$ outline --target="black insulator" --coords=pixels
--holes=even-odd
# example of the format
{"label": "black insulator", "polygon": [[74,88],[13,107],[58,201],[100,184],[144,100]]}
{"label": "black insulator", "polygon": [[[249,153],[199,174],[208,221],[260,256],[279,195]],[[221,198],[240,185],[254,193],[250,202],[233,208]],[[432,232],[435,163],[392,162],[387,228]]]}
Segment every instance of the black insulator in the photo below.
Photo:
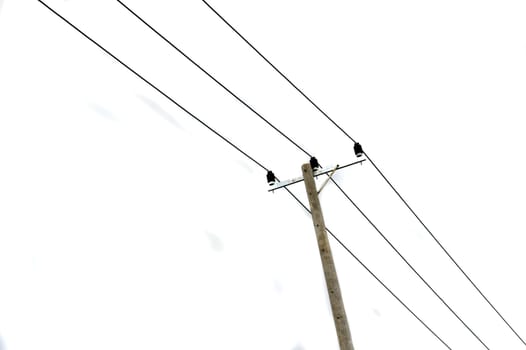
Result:
{"label": "black insulator", "polygon": [[354,146],[354,151],[356,156],[358,157],[362,157],[364,152],[363,151],[362,147],[359,143],[355,143]]}
{"label": "black insulator", "polygon": [[270,186],[271,184],[271,186],[275,184],[276,180],[276,178],[273,172],[272,171],[268,171],[267,174],[267,181]]}
{"label": "black insulator", "polygon": [[315,171],[321,168],[321,167],[318,161],[315,157],[311,157],[310,162],[311,167],[313,171]]}

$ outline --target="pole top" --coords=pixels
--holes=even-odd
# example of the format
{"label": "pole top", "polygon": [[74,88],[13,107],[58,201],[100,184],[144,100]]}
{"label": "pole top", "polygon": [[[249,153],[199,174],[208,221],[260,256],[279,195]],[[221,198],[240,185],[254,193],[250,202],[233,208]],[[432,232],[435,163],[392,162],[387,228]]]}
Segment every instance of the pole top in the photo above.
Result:
{"label": "pole top", "polygon": [[[316,170],[313,169],[313,176],[316,177],[338,170],[357,164],[363,163],[367,159],[362,159],[343,166],[335,165],[323,168],[320,168]],[[277,181],[269,187],[269,192],[300,182],[304,180],[303,176],[283,181]],[[305,169],[312,168],[310,163],[306,163],[302,165],[303,172],[305,172]]]}

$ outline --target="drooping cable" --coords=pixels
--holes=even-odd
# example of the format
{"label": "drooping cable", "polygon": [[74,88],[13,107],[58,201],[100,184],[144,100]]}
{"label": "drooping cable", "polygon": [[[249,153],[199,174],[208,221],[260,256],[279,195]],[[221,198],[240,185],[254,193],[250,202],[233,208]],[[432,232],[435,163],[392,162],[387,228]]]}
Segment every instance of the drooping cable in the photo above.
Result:
{"label": "drooping cable", "polygon": [[[377,232],[390,247],[417,276],[426,286],[441,302],[461,323],[477,340],[477,341],[487,349],[490,350],[488,347],[481,339],[463,320],[422,276],[412,265],[399,251],[383,233],[369,218],[361,209],[350,197],[342,187],[338,184],[334,178],[328,176],[328,180],[330,180],[346,198],[355,208]],[[318,162],[316,159],[316,163]]]}
{"label": "drooping cable", "polygon": [[[373,161],[367,153],[366,155],[373,166],[409,210],[421,224],[428,233],[463,275],[499,317],[523,344],[526,346],[526,343],[511,325],[490,301],[475,283],[461,267],[425,224],[412,208],[391,183]],[[283,78],[299,93],[316,109],[321,113],[337,128],[354,143],[357,143],[349,134],[320,107],[301,89],[295,84],[280,70],[248,40],[219,13],[205,0],[202,0],[205,5],[214,13],[236,34],[249,46]]]}
{"label": "drooping cable", "polygon": [[230,141],[224,137],[215,130],[181,105],[155,85],[148,80],[114,55],[93,39],[86,34],[73,24],[42,1],[41,0],[37,0],[43,5],[77,31],[87,39],[127,69],[144,82],[182,110],[203,126],[215,134],[255,163],[264,169],[266,168]]}
{"label": "drooping cable", "polygon": [[[234,93],[198,64],[163,35],[136,13],[127,6],[120,0],[116,0],[116,1],[162,39],[187,59],[220,86],[242,104],[272,127],[272,128],[306,154],[310,156],[306,151],[280,130],[267,120]],[[484,343],[450,307],[422,277],[407,261],[398,251],[397,249],[388,242],[395,251],[412,269],[417,275],[426,285],[462,323],[476,338],[483,345],[489,350],[489,349]],[[348,198],[349,198],[342,188],[338,186],[339,190]]]}
{"label": "drooping cable", "polygon": [[[178,103],[172,98],[161,90],[106,49],[53,9],[41,0],[36,0],[58,17],[107,54],[163,96],[205,127],[223,140],[261,168],[266,171],[268,171],[268,169],[229,140],[198,118],[188,110]],[[355,255],[337,238],[337,236],[328,230],[332,237],[364,268],[399,302],[429,331],[445,346],[451,350],[451,347],[439,336],[421,319],[395,294]],[[302,207],[309,211],[307,207],[289,190],[287,189],[294,199],[300,203]]]}
{"label": "drooping cable", "polygon": [[335,185],[344,195],[358,211],[384,240],[397,254],[404,262],[432,292],[442,303],[462,324],[486,349],[490,350],[489,348],[482,340],[462,319],[449,305],[435,290],[422,276],[412,265],[399,251],[382,232],[369,218],[351,198],[347,194],[334,179],[331,178],[331,180]]}
{"label": "drooping cable", "polygon": [[[384,284],[382,280],[377,277],[349,248],[341,241],[339,239],[330,229],[326,227],[327,232],[357,261],[369,274],[389,292],[400,304],[409,312],[429,331],[445,346],[449,349],[451,349],[447,343],[446,343],[422,320],[397,296],[393,293],[391,289]],[[312,213],[305,204],[291,192],[289,188],[285,187],[286,191],[310,214]]]}
{"label": "drooping cable", "polygon": [[242,35],[206,1],[202,0],[205,5],[213,12],[233,31],[248,45],[265,61],[282,77],[299,93],[330,121],[342,132],[349,138],[354,142],[354,139],[342,128],[325,112],[311,99],[299,88],[284,74],[272,63],[254,46]]}
{"label": "drooping cable", "polygon": [[196,67],[200,70],[217,84],[220,86],[240,103],[243,105],[256,115],[268,125],[285,138],[294,145],[300,150],[304,153],[310,157],[312,155],[305,150],[305,149],[290,138],[275,126],[267,119],[241,98],[217,79],[194,60],[179,48],[153,27],[140,16],[120,0],[116,0],[118,3],[134,16],[163,40],[174,49],[178,52]]}
{"label": "drooping cable", "polygon": [[456,267],[475,289],[506,325],[526,347],[526,343],[518,333],[497,309],[464,270],[457,262],[448,251],[426,225],[393,185],[387,178],[384,174],[377,166],[366,152],[364,153],[373,166],[390,187],[423,227]]}

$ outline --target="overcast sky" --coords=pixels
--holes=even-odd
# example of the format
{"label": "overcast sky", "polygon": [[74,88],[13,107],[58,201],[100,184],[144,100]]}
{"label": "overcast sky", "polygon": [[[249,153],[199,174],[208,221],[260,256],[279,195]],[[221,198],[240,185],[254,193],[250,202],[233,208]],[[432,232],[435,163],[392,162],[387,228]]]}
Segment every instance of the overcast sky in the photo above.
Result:
{"label": "overcast sky", "polygon": [[[265,171],[226,144],[59,19],[36,0],[8,0],[0,4],[0,349],[262,349],[305,350],[338,349],[311,218],[285,191],[267,192]],[[242,1],[209,0],[213,6],[359,142],[454,257],[521,336],[526,340],[526,285],[524,278],[526,168],[524,164],[526,100],[526,4],[522,1],[311,1],[289,0]],[[198,117],[224,135],[282,179],[297,177],[308,157],[266,125],[114,1],[50,0],[48,4]],[[126,4],[323,164],[346,164],[356,160],[351,142],[284,81],[199,0],[125,0]],[[455,268],[368,162],[339,171],[335,179],[424,277],[492,350],[525,348]],[[453,349],[485,349],[424,286],[337,189],[330,183],[320,195],[327,226]],[[397,349],[446,349],[336,243],[330,239],[356,350]],[[307,204],[303,183],[290,188]]]}

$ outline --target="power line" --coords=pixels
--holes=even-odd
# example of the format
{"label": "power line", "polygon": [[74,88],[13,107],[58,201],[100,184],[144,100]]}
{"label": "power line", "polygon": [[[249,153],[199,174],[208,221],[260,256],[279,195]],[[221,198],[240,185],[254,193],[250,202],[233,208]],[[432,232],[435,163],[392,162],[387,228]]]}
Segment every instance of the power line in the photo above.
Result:
{"label": "power line", "polygon": [[[426,323],[422,320],[400,299],[392,292],[392,290],[385,285],[380,278],[377,277],[357,256],[341,241],[339,239],[330,229],[326,227],[327,232],[355,259],[373,278],[374,278],[408,311],[425,327],[444,345],[449,349],[451,349],[448,344],[443,341],[435,332],[428,327]],[[288,187],[285,187],[285,190],[306,210],[309,214],[311,213],[305,204],[292,193]]]}
{"label": "power line", "polygon": [[268,125],[294,145],[300,150],[304,153],[310,157],[311,155],[302,147],[282,132],[263,116],[231,90],[222,83],[195,61],[159,32],[148,23],[140,16],[121,1],[120,0],[116,0],[117,2],[134,16],[156,34],[174,49],[178,52],[183,56],[195,66],[226,91],[238,101],[256,115]]}
{"label": "power line", "polygon": [[266,168],[230,141],[200,119],[164,92],[133,69],[114,55],[93,39],[86,34],[73,24],[41,0],[36,0],[38,1],[56,15],[68,24],[86,38],[119,63],[126,68],[136,76],[151,87],[162,95],[198,122],[233,147],[255,163],[264,169]]}
{"label": "power line", "polygon": [[442,303],[462,324],[466,328],[486,349],[490,350],[488,347],[481,339],[462,319],[449,305],[435,290],[422,276],[412,265],[399,251],[382,232],[369,218],[361,209],[350,197],[338,183],[330,176],[329,179],[338,189],[350,202],[366,220],[384,240],[396,253],[404,262],[417,276],[426,286]]}
{"label": "power line", "polygon": [[331,178],[331,180],[340,190],[351,203],[369,223],[380,235],[405,263],[419,278],[433,293],[443,304],[462,324],[466,328],[486,349],[490,350],[489,348],[480,338],[462,319],[434,289],[421,275],[412,265],[398,250],[382,232],[344,191],[338,184],[335,180]]}
{"label": "power line", "polygon": [[[251,107],[212,75],[198,64],[163,35],[136,13],[127,6],[120,0],[115,0],[138,19],[167,43],[181,54],[204,73],[213,80],[252,112],[262,119],[276,131],[301,150],[306,154],[310,156],[308,152],[307,152],[290,138]],[[489,349],[485,344],[471,329],[451,308],[412,266],[386,238],[380,231],[379,232],[386,241],[412,270],[424,283],[455,316],[475,337],[483,345],[489,350]],[[337,186],[340,191],[344,194],[344,196],[350,200],[350,198],[340,186]],[[366,218],[365,214],[351,201]]]}
{"label": "power line", "polygon": [[410,211],[429,234],[447,256],[458,269],[470,283],[507,326],[526,347],[526,343],[510,324],[502,315],[473,281],[446,249],[436,237],[424,223],[421,219],[407,202],[396,189],[383,173],[376,165],[372,160],[368,154],[365,151],[364,153],[373,166],[381,176],[391,188]]}
{"label": "power line", "polygon": [[273,64],[254,46],[242,35],[225,19],[210,5],[204,0],[202,0],[205,4],[211,10],[229,27],[248,45],[264,60],[280,75],[298,92],[306,99],[320,112],[330,121],[342,132],[349,138],[354,142],[355,142],[353,138],[342,128],[325,112],[311,99],[299,88],[284,74]]}
{"label": "power line", "polygon": [[[41,0],[36,0],[39,2],[54,14],[65,22],[115,60],[170,101],[217,136],[227,143],[264,170],[268,172],[268,169],[233,143],[198,118],[188,110],[178,103],[172,98],[157,87],[114,55],[93,39],[86,34],[73,24]],[[344,243],[339,240],[335,234],[328,230],[328,231],[345,250],[363,267],[400,303],[429,331],[444,345],[451,350],[451,347],[447,345],[440,336],[439,336],[422,320],[390,289],[355,255],[350,250]],[[305,209],[310,212],[306,206],[288,189],[287,190],[290,195]]]}
{"label": "power line", "polygon": [[[396,189],[374,162],[366,152],[365,154],[373,166],[405,205],[439,246],[452,262],[500,318],[517,337],[526,347],[526,343],[509,323],[489,300],[480,289],[460,266],[447,250],[430,230],[407,202]],[[336,127],[355,144],[356,142],[349,134],[322,109],[295,84],[264,55],[237,30],[220,14],[206,1],[202,0],[205,5],[213,12],[235,33],[248,45],[283,78],[299,93],[316,109],[321,113]]]}

